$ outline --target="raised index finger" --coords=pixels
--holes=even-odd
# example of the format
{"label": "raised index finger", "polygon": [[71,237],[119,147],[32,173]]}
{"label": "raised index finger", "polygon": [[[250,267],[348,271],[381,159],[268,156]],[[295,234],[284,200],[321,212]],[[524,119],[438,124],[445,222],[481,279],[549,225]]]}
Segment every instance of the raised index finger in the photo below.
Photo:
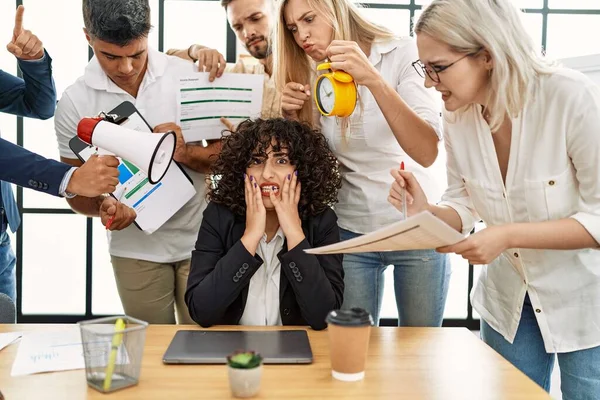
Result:
{"label": "raised index finger", "polygon": [[15,18],[14,35],[17,36],[20,34],[23,28],[23,23],[24,7],[23,5],[19,5],[18,9],[17,7]]}

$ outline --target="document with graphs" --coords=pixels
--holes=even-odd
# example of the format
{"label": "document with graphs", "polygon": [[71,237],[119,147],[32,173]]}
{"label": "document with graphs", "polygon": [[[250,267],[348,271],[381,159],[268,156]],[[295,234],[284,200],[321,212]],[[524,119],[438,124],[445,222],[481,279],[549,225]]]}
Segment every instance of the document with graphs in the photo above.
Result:
{"label": "document with graphs", "polygon": [[181,128],[186,142],[197,142],[203,140],[216,139],[221,138],[221,133],[226,128],[219,119],[225,118],[235,125],[246,119],[259,117],[261,112],[264,80],[264,74],[249,74],[227,73],[209,83],[209,73],[204,72],[185,76],[179,77],[179,94],[178,98]]}
{"label": "document with graphs", "polygon": [[327,254],[392,251],[426,249],[432,249],[443,246],[455,244],[465,239],[463,235],[429,212],[425,211],[401,221],[392,224],[370,233],[348,240],[326,246],[305,250],[308,254]]}
{"label": "document with graphs", "polygon": [[[196,193],[192,180],[183,169],[173,160],[162,180],[156,184],[150,184],[147,174],[137,166],[126,160],[120,158],[119,173],[119,182],[114,193],[111,194],[114,198],[136,211],[137,216],[134,222],[136,226],[144,232],[150,234],[156,231],[192,198]],[[128,118],[120,125],[133,130],[147,132],[152,131],[146,121],[130,102],[125,101],[109,113]],[[86,144],[75,136],[69,143],[70,147],[80,160],[84,162],[94,154],[103,155],[103,150]]]}

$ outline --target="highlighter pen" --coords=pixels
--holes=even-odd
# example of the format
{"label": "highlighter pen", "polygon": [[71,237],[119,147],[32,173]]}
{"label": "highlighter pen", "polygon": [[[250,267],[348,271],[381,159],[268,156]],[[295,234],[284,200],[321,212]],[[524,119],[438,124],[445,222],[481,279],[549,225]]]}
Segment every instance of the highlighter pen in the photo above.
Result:
{"label": "highlighter pen", "polygon": [[112,377],[115,367],[118,349],[122,342],[123,337],[123,333],[116,333],[118,332],[122,332],[126,326],[122,318],[118,318],[115,324],[115,334],[113,334],[111,349],[111,351],[108,364],[106,368],[103,389],[105,392],[110,390],[112,381]]}

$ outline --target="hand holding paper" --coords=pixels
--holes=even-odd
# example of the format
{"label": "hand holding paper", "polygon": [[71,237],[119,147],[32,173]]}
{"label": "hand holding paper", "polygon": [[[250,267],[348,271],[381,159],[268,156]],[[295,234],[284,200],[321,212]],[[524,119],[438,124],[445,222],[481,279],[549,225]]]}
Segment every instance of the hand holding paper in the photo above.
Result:
{"label": "hand holding paper", "polygon": [[446,246],[436,249],[439,253],[455,253],[468,260],[471,265],[482,265],[489,264],[495,259],[504,251],[510,248],[509,240],[511,235],[508,232],[507,225],[501,225],[499,226],[493,226],[486,228],[471,235],[467,238],[459,243],[452,245]]}
{"label": "hand holding paper", "polygon": [[185,141],[180,127],[176,124],[172,122],[160,124],[154,127],[153,132],[156,133],[165,133],[171,131],[175,133],[176,139],[176,144],[173,159],[178,162],[186,164],[187,160],[187,146]]}

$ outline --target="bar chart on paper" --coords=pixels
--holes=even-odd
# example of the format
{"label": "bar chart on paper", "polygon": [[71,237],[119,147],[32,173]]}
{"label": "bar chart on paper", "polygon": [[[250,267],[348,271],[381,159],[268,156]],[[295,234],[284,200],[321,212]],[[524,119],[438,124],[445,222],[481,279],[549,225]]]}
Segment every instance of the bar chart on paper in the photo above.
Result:
{"label": "bar chart on paper", "polygon": [[132,177],[139,172],[139,168],[125,160],[122,160],[122,162],[119,166],[118,168],[119,172],[119,180],[120,184],[124,184],[126,182]]}

